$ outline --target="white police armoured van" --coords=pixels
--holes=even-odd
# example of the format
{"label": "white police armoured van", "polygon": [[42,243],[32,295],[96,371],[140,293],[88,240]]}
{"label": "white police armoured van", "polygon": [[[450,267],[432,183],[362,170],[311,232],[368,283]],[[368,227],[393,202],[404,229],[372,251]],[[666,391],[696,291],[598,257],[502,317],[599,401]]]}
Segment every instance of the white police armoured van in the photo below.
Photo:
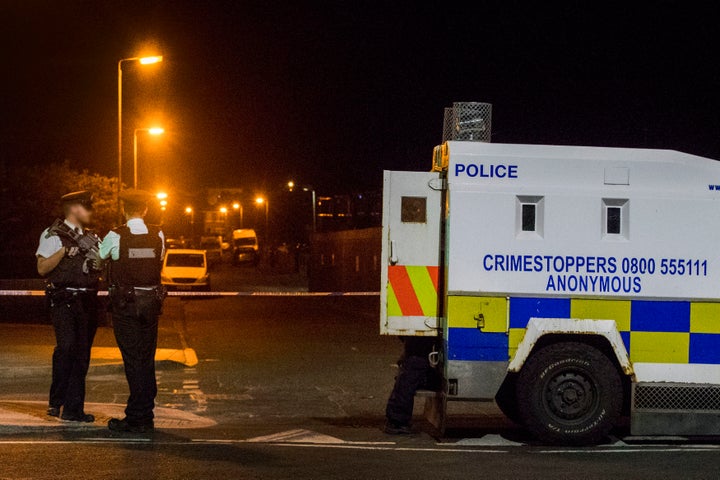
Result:
{"label": "white police armoured van", "polygon": [[383,248],[381,333],[389,335],[436,335],[442,338],[438,359],[445,385],[435,401],[441,426],[448,401],[496,401],[503,411],[546,443],[589,444],[600,442],[624,415],[630,417],[632,435],[720,435],[720,162],[674,151],[591,147],[493,144],[478,140],[489,137],[489,106],[459,103],[445,115],[449,141],[436,148],[433,172],[384,172]]}

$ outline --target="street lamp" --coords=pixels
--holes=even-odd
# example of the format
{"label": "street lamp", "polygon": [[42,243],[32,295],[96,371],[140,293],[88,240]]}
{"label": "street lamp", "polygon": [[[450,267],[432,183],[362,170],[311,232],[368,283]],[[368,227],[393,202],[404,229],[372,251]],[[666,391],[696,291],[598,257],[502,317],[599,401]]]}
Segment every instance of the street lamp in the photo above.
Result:
{"label": "street lamp", "polygon": [[244,210],[243,205],[239,202],[234,202],[232,206],[232,207],[235,211],[239,210],[240,216],[240,228],[243,228],[244,218]]}
{"label": "street lamp", "polygon": [[[311,192],[312,210],[312,233],[316,233],[316,192],[312,186],[305,185],[305,186],[301,185],[303,192]],[[293,191],[296,185],[294,181],[290,180],[287,184],[287,186],[290,192],[294,192]]]}
{"label": "street lamp", "polygon": [[157,127],[153,127],[149,128],[135,128],[133,136],[133,158],[134,180],[133,185],[136,190],[138,187],[138,165],[137,142],[138,144],[137,136],[138,132],[146,132],[151,135],[156,136],[161,135],[165,132],[163,128]]}
{"label": "street lamp", "polygon": [[316,198],[316,192],[312,186],[303,186],[302,188],[303,192],[308,192],[311,194],[312,208],[312,233],[316,233],[317,229],[316,212],[317,203]]}
{"label": "street lamp", "polygon": [[146,57],[132,57],[121,59],[117,62],[118,92],[118,184],[117,188],[118,198],[118,203],[117,207],[118,211],[118,218],[121,218],[121,208],[119,196],[122,188],[122,63],[137,61],[143,65],[158,63],[163,60],[163,56],[148,56]]}
{"label": "street lamp", "polygon": [[187,206],[184,211],[187,216],[189,217],[190,227],[190,231],[191,241],[194,241],[195,232],[194,221],[194,211],[192,207],[191,206]]}
{"label": "street lamp", "polygon": [[264,233],[267,239],[268,235],[269,227],[269,218],[268,214],[269,210],[269,201],[266,199],[260,196],[258,196],[255,200],[257,206],[261,206],[264,205],[265,209],[265,231]]}

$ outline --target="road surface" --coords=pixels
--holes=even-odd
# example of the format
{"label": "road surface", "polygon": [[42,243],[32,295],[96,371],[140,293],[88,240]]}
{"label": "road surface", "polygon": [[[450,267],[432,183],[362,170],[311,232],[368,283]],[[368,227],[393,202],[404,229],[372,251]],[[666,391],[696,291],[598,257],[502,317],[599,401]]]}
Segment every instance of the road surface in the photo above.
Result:
{"label": "road surface", "polygon": [[[502,418],[492,406],[453,406],[456,419],[448,437],[439,440],[422,420],[416,421],[416,434],[398,438],[382,434],[384,403],[391,387],[400,346],[396,339],[377,336],[378,297],[244,297],[185,300],[185,319],[180,321],[186,341],[197,353],[200,362],[193,368],[165,362],[159,365],[158,430],[153,436],[137,437],[112,434],[100,425],[78,427],[48,420],[43,414],[48,377],[0,378],[0,478],[64,479],[257,478],[399,479],[538,478],[720,478],[720,450],[717,444],[682,441],[637,443],[629,438],[611,438],[605,446],[581,449],[549,448],[533,445],[522,430]],[[120,413],[128,392],[120,366],[91,374],[88,384],[88,410],[103,420]]]}

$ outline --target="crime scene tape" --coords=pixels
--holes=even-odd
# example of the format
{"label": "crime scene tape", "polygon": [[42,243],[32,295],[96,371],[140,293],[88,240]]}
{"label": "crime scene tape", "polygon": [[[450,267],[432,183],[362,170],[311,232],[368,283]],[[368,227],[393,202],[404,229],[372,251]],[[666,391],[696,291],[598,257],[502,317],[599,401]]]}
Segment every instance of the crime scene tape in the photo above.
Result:
{"label": "crime scene tape", "polygon": [[[170,291],[167,296],[188,297],[232,297],[236,296],[245,297],[353,297],[380,296],[380,292],[298,292],[264,291],[233,292],[211,291],[195,292],[187,291]],[[45,290],[0,290],[0,296],[45,296]],[[98,296],[107,296],[108,291],[99,291]]]}

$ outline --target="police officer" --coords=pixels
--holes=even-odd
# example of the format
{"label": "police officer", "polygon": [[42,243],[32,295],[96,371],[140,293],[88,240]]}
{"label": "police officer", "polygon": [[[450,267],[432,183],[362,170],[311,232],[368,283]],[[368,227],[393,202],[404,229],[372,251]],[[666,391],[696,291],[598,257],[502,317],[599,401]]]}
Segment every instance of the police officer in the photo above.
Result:
{"label": "police officer", "polygon": [[164,291],[160,283],[161,265],[164,253],[164,236],[159,227],[145,224],[144,220],[152,194],[139,190],[127,190],[121,194],[126,220],[126,224],[109,232],[100,245],[100,258],[111,259],[109,272],[110,290],[110,303],[116,340],[122,355],[130,391],[124,419],[112,418],[108,424],[109,430],[134,433],[152,432],[154,425],[154,402],[157,392],[154,361],[158,334],[158,317],[161,312]]}
{"label": "police officer", "polygon": [[92,194],[86,190],[67,194],[61,198],[65,218],[43,232],[36,252],[38,273],[47,279],[46,292],[56,339],[52,365],[52,379],[47,414],[67,421],[94,422],[94,416],[84,412],[86,374],[89,367],[91,348],[97,328],[97,293],[99,274],[77,244],[78,235],[91,235],[84,227],[89,223],[92,212]]}
{"label": "police officer", "polygon": [[404,352],[398,363],[399,371],[392,391],[386,406],[386,423],[383,431],[388,434],[399,435],[411,433],[410,423],[412,418],[414,403],[414,397],[418,389],[427,389],[436,390],[440,385],[440,380],[437,373],[430,363],[429,358],[430,353],[434,351],[436,339],[432,337],[400,337],[404,345]]}

